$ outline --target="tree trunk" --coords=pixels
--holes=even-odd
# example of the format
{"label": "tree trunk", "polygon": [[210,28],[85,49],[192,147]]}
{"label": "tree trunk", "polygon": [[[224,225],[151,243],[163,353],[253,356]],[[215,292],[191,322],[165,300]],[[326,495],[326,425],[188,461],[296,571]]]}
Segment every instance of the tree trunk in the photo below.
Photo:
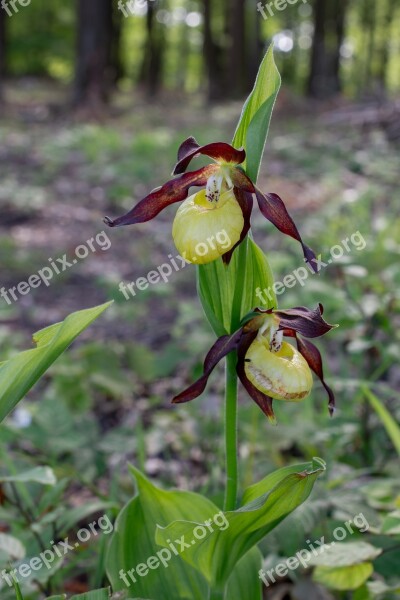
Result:
{"label": "tree trunk", "polygon": [[327,98],[341,91],[340,68],[340,49],[344,38],[345,28],[345,19],[347,4],[347,0],[315,0],[314,5],[314,34],[311,55],[311,61],[309,78],[308,83],[308,94],[313,97],[320,98]]}
{"label": "tree trunk", "polygon": [[247,1],[246,14],[246,46],[248,50],[247,61],[247,88],[251,89],[254,84],[263,55],[263,43],[261,31],[261,27],[262,19],[259,13],[255,9],[254,0]]}
{"label": "tree trunk", "polygon": [[153,2],[148,4],[146,19],[146,26],[147,32],[146,41],[144,49],[144,56],[140,72],[139,81],[145,85],[147,92],[150,97],[156,96],[161,86],[163,77],[164,46],[163,42],[164,34],[163,28],[157,23],[155,18],[156,12],[155,7]]}
{"label": "tree trunk", "polygon": [[367,37],[366,48],[367,48],[365,68],[364,86],[364,90],[367,90],[371,88],[374,77],[374,71],[373,66],[375,50],[375,39],[376,17],[376,7],[375,0],[366,0],[365,7],[365,11],[363,18],[362,25]]}
{"label": "tree trunk", "polygon": [[222,47],[215,42],[212,27],[213,12],[212,9],[212,0],[203,0],[204,32],[204,48],[205,64],[207,73],[208,87],[208,99],[211,101],[215,101],[222,98],[224,85],[223,79],[222,56]]}
{"label": "tree trunk", "polygon": [[0,102],[4,101],[4,79],[6,72],[6,19],[7,17],[5,11],[0,6]]}
{"label": "tree trunk", "polygon": [[112,0],[78,0],[78,28],[77,51],[74,96],[74,103],[79,106],[97,107],[108,103],[113,78],[110,66],[112,62],[112,45],[113,33]]}
{"label": "tree trunk", "polygon": [[398,4],[397,0],[387,0],[386,11],[383,24],[384,30],[384,34],[380,51],[380,61],[377,75],[380,86],[383,92],[385,92],[387,87],[387,73],[390,55],[391,36],[392,30],[392,24]]}
{"label": "tree trunk", "polygon": [[247,68],[246,53],[246,28],[245,24],[246,20],[245,0],[230,0],[228,15],[229,23],[229,30],[230,46],[229,53],[227,57],[228,63],[227,69],[228,77],[228,81],[227,92],[230,97],[240,97],[245,94],[248,88],[246,72]]}
{"label": "tree trunk", "polygon": [[113,3],[112,18],[111,49],[110,47],[110,70],[113,83],[117,83],[124,75],[124,66],[121,54],[121,39],[124,16],[122,12],[118,7],[117,3]]}

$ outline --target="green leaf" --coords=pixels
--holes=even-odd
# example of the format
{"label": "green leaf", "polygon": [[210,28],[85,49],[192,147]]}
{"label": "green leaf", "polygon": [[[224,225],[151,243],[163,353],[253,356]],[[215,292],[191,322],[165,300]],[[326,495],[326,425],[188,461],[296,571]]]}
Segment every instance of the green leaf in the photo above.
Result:
{"label": "green leaf", "polygon": [[244,147],[246,151],[246,161],[243,166],[251,180],[256,183],[269,128],[272,113],[281,82],[281,77],[274,61],[273,44],[271,44],[260,66],[254,87],[244,106],[233,140],[233,145],[237,148]]}
{"label": "green leaf", "polygon": [[[156,487],[136,469],[131,466],[131,471],[136,481],[137,494],[125,507],[118,516],[106,559],[106,569],[113,591],[128,589],[131,597],[141,597],[156,600],[203,600],[208,597],[208,586],[204,578],[170,549],[167,551],[156,544],[155,535],[157,525],[165,525],[178,518],[194,518],[202,521],[213,516],[219,510],[212,502],[197,494],[183,491],[165,491]],[[136,569],[139,564],[146,564],[150,557],[155,557],[154,561],[149,561],[152,566],[144,577],[137,574]],[[120,575],[121,568],[127,576],[125,583]],[[158,558],[158,567],[154,566]]]}
{"label": "green leaf", "polygon": [[72,596],[70,600],[109,600],[110,598],[110,592],[109,588],[103,588],[103,589],[86,592],[82,594]]}
{"label": "green leaf", "polygon": [[14,475],[0,475],[0,482],[22,482],[26,483],[29,482],[38,483],[44,485],[55,485],[56,481],[57,481],[54,472],[51,468],[47,466],[41,467],[36,467],[27,471],[22,472]]}
{"label": "green leaf", "polygon": [[382,549],[361,541],[356,542],[335,542],[321,546],[318,551],[318,556],[313,556],[309,562],[309,566],[316,566],[313,575],[313,580],[332,589],[343,590],[353,590],[361,586],[369,577],[373,572],[373,568],[372,561],[382,553]]}
{"label": "green leaf", "polygon": [[[108,575],[114,591],[125,589],[129,590],[128,595],[133,598],[142,598],[170,600],[203,600],[208,597],[209,587],[203,577],[194,569],[181,559],[179,542],[175,542],[176,555],[171,548],[176,538],[171,538],[168,548],[170,557],[165,568],[162,564],[153,570],[148,569],[148,573],[142,577],[133,572],[136,582],[131,579],[128,571],[135,569],[138,564],[147,562],[149,558],[160,552],[166,557],[166,549],[156,545],[155,536],[157,525],[166,524],[177,517],[196,518],[196,524],[208,520],[212,521],[219,514],[218,521],[222,527],[225,521],[219,508],[205,497],[191,492],[173,491],[164,491],[156,487],[135,469],[130,468],[136,480],[138,493],[121,512],[116,523],[106,562]],[[262,557],[257,547],[252,547],[236,564],[228,580],[225,595],[226,600],[242,600],[246,595],[254,600],[261,600],[261,584],[258,573],[262,563]],[[121,568],[126,573],[129,585],[124,584],[120,576]]]}
{"label": "green leaf", "polygon": [[364,562],[371,561],[378,557],[382,553],[381,549],[362,541],[355,542],[335,542],[321,546],[318,551],[320,553],[316,556],[313,556],[309,562],[309,566],[317,566],[338,567],[354,565]]}
{"label": "green leaf", "polygon": [[251,600],[262,600],[262,585],[258,573],[262,566],[262,554],[258,548],[254,547],[239,561],[228,580],[225,593],[225,600],[242,600],[245,598],[251,598]]}
{"label": "green leaf", "polygon": [[273,282],[273,275],[266,256],[253,240],[249,238],[247,242],[247,251],[244,276],[241,280],[245,283],[240,284],[242,266],[239,260],[239,252],[243,251],[241,247],[246,241],[242,242],[241,246],[234,251],[230,264],[226,265],[219,259],[207,264],[198,266],[197,277],[198,292],[203,308],[208,319],[217,336],[221,336],[228,333],[234,333],[231,330],[233,305],[235,296],[235,291],[239,285],[241,291],[240,318],[236,319],[235,328],[239,326],[240,319],[253,309],[261,304],[257,294],[257,289],[264,290],[269,290],[270,302],[268,306],[263,305],[264,308],[276,307],[276,297],[272,290]]}
{"label": "green leaf", "polygon": [[16,600],[24,600],[22,595],[20,587],[18,583],[18,582],[13,579],[12,580],[13,584],[16,595]]}
{"label": "green leaf", "polygon": [[400,535],[400,510],[396,510],[386,515],[383,521],[381,528],[381,533],[388,535]]}
{"label": "green leaf", "polygon": [[17,355],[4,363],[0,367],[0,423],[16,405],[21,400],[52,364],[68,347],[82,331],[88,327],[94,320],[100,316],[111,302],[99,306],[70,314],[63,322],[51,326],[34,334],[33,338],[38,347],[28,350]]}
{"label": "green leaf", "polygon": [[156,541],[165,547],[168,545],[168,539],[179,539],[184,535],[186,540],[191,540],[190,545],[182,555],[186,561],[201,572],[213,588],[222,589],[237,563],[245,554],[271,531],[288,515],[307,499],[319,474],[325,470],[321,464],[313,463],[308,463],[305,470],[301,464],[300,472],[295,472],[288,475],[286,470],[275,472],[274,477],[263,481],[265,485],[258,489],[262,494],[251,502],[241,506],[238,510],[222,513],[227,524],[216,529],[202,540],[197,540],[193,543],[196,527],[202,521],[187,521],[179,520],[165,527],[159,527],[156,536]]}
{"label": "green leaf", "polygon": [[[86,521],[90,516],[96,513],[101,513],[103,514],[110,510],[118,508],[116,503],[99,500],[93,500],[95,501],[88,502],[84,505],[72,508],[67,510],[58,518],[57,525],[59,532],[68,532],[78,523],[82,521]],[[98,531],[100,534],[101,530],[99,527]]]}
{"label": "green leaf", "polygon": [[361,586],[371,575],[373,572],[373,564],[368,562],[355,565],[342,567],[329,567],[323,566],[315,568],[313,575],[313,580],[318,583],[332,589],[344,591],[347,590],[354,590]]}
{"label": "green leaf", "polygon": [[372,393],[370,389],[364,386],[362,390],[364,394],[380,418],[386,430],[388,435],[391,439],[396,450],[400,457],[400,427],[394,419],[381,401]]}
{"label": "green leaf", "polygon": [[[242,506],[249,503],[258,498],[265,492],[265,489],[271,489],[277,485],[286,476],[304,471],[305,473],[310,467],[310,463],[304,463],[300,464],[296,464],[282,468],[273,472],[260,481],[247,488],[244,492],[241,504]],[[317,462],[322,460],[315,457],[314,462],[314,468],[318,468],[319,465],[325,470],[325,462]]]}

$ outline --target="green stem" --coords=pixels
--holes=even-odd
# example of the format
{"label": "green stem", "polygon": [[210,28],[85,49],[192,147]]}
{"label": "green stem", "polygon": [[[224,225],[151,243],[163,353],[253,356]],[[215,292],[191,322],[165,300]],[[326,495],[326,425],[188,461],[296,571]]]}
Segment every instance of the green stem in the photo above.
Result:
{"label": "green stem", "polygon": [[[226,485],[224,507],[224,511],[235,510],[236,508],[238,491],[238,450],[237,427],[237,375],[236,370],[237,356],[236,352],[231,352],[226,358],[226,377],[225,400],[225,437],[226,459]],[[238,249],[238,273],[232,305],[231,324],[231,333],[235,331],[239,326],[241,318],[241,311],[243,292],[245,281],[245,274],[247,255],[247,245],[248,241],[247,236]]]}
{"label": "green stem", "polygon": [[226,359],[226,378],[225,401],[225,434],[226,456],[226,483],[224,507],[225,511],[235,510],[237,501],[238,483],[238,470],[237,427],[237,384],[236,363],[237,359],[236,352],[231,352]]}
{"label": "green stem", "polygon": [[248,242],[248,236],[245,238],[236,251],[238,252],[238,258],[237,277],[234,294],[232,305],[231,322],[231,334],[238,329],[242,317],[241,313],[243,294],[244,292],[246,269]]}

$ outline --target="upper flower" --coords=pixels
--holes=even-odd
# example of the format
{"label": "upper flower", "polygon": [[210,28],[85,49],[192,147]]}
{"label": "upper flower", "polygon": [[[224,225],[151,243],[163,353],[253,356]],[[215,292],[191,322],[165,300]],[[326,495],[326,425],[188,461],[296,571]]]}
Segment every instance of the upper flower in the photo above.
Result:
{"label": "upper flower", "polygon": [[[220,337],[215,343],[205,358],[203,375],[194,383],[174,398],[173,403],[183,403],[198,397],[205,389],[210,374],[221,359],[231,352],[237,350],[237,373],[243,385],[249,394],[271,421],[275,420],[272,404],[272,400],[299,401],[308,395],[312,387],[312,377],[311,370],[319,377],[328,394],[329,400],[329,410],[332,415],[335,404],[334,394],[324,379],[321,354],[317,348],[305,338],[319,337],[330,331],[334,326],[327,323],[322,316],[324,308],[320,304],[314,311],[304,307],[300,307],[284,310],[271,309],[267,310],[256,309],[241,328],[233,334]],[[282,340],[284,336],[296,339],[297,349],[289,343]]]}
{"label": "upper flower", "polygon": [[[190,136],[180,147],[178,153],[178,161],[172,174],[176,176],[161,187],[154,190],[126,214],[114,220],[106,216],[105,221],[111,227],[147,222],[168,206],[177,202],[183,202],[176,215],[173,226],[173,237],[179,252],[190,262],[205,263],[210,262],[221,256],[226,263],[230,261],[233,251],[247,235],[250,227],[250,219],[253,206],[253,194],[255,194],[261,213],[282,232],[299,241],[303,249],[304,256],[315,270],[315,256],[311,249],[304,244],[295,224],[280,197],[272,193],[263,194],[247,176],[240,166],[245,160],[246,154],[243,149],[236,149],[227,143],[219,142],[201,146]],[[199,170],[184,173],[192,160],[199,155],[206,155],[215,161]],[[190,187],[199,187],[204,189],[188,197]],[[224,233],[224,243],[219,242],[219,233]]]}

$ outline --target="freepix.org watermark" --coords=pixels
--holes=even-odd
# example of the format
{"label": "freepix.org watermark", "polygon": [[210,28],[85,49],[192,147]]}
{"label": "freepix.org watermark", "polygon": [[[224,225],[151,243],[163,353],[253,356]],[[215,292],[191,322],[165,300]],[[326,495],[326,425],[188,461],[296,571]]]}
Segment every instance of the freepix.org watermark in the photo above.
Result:
{"label": "freepix.org watermark", "polygon": [[315,275],[314,264],[317,273],[331,264],[344,256],[345,252],[350,253],[353,247],[358,251],[364,250],[367,244],[361,233],[357,231],[350,236],[342,240],[340,244],[332,246],[329,251],[330,255],[326,262],[322,260],[321,254],[316,258],[312,259],[313,265],[306,261],[307,268],[302,266],[283,277],[282,281],[278,281],[268,288],[262,290],[258,287],[254,294],[260,299],[261,303],[267,305],[274,300],[274,295],[281,295],[288,289],[292,288],[299,284],[303,287],[310,276]]}
{"label": "freepix.org watermark", "polygon": [[[118,290],[124,295],[126,301],[137,295],[137,291],[145,291],[150,285],[154,285],[161,282],[167,283],[172,274],[186,267],[187,264],[192,264],[186,258],[186,252],[181,255],[174,257],[170,254],[168,256],[169,262],[165,262],[154,270],[149,271],[146,276],[140,277],[130,283],[120,282]],[[205,242],[199,242],[195,248],[195,254],[199,259],[207,255],[210,250],[215,250],[217,244],[220,249],[227,250],[231,245],[231,241],[226,231],[222,230],[214,236],[210,236]],[[193,257],[193,262],[196,262],[196,256]]]}
{"label": "freepix.org watermark", "polygon": [[[325,538],[323,535],[320,539],[313,542],[306,540],[308,547],[298,551],[295,555],[288,558],[277,565],[272,569],[265,571],[262,569],[259,570],[259,577],[268,588],[272,582],[272,584],[276,583],[276,578],[282,578],[286,576],[290,570],[295,570],[301,566],[306,569],[313,556],[318,556],[326,550],[334,545],[336,541],[332,541],[330,544],[325,544]],[[344,526],[336,527],[333,532],[333,536],[335,540],[340,542],[344,540],[347,536],[352,534],[356,531],[363,533],[369,529],[369,524],[363,513],[360,513],[352,519],[344,523]]]}
{"label": "freepix.org watermark", "polygon": [[143,14],[143,10],[145,10],[149,2],[154,2],[157,0],[118,0],[118,9],[121,11],[125,18],[132,17],[139,14]]}
{"label": "freepix.org watermark", "polygon": [[264,3],[260,2],[257,3],[257,11],[260,12],[264,20],[266,20],[271,17],[274,17],[276,11],[281,12],[285,10],[288,6],[297,4],[298,2],[302,1],[304,4],[308,2],[308,0],[276,0]]}
{"label": "freepix.org watermark", "polygon": [[55,259],[49,258],[50,266],[44,266],[36,273],[29,276],[27,281],[22,281],[7,290],[4,286],[0,288],[0,296],[10,305],[14,302],[18,301],[19,297],[28,295],[33,288],[38,288],[44,283],[46,287],[49,287],[51,281],[55,275],[59,275],[67,270],[82,260],[86,259],[91,252],[94,253],[99,249],[106,252],[111,246],[111,242],[106,233],[102,231],[82,244],[76,247],[74,251],[75,257],[69,262],[67,254]]}
{"label": "freepix.org watermark", "polygon": [[18,4],[21,7],[26,7],[31,4],[31,0],[1,0],[1,8],[4,9],[8,16],[12,17],[15,14],[19,12]]}
{"label": "freepix.org watermark", "polygon": [[103,515],[98,520],[91,523],[86,527],[79,530],[76,535],[77,539],[75,542],[70,542],[68,537],[56,544],[51,540],[52,549],[46,549],[37,556],[32,558],[29,562],[19,564],[18,568],[10,570],[2,569],[0,576],[11,588],[13,586],[13,582],[20,583],[19,577],[24,578],[30,577],[33,572],[38,572],[45,566],[49,571],[57,558],[63,558],[71,551],[75,550],[83,543],[87,543],[92,536],[97,536],[100,532],[105,535],[110,534],[113,530],[113,524],[107,515]]}
{"label": "freepix.org watermark", "polygon": [[229,522],[223,512],[221,511],[207,521],[194,527],[190,541],[183,534],[180,538],[173,541],[169,539],[167,541],[169,548],[163,548],[154,555],[147,558],[146,562],[140,563],[126,573],[122,568],[118,575],[127,587],[137,582],[137,576],[142,577],[146,577],[150,570],[156,570],[162,565],[165,569],[169,567],[169,563],[173,557],[184,553],[186,549],[195,545],[199,540],[203,540],[214,532],[216,527],[221,531],[226,530],[229,526]]}

